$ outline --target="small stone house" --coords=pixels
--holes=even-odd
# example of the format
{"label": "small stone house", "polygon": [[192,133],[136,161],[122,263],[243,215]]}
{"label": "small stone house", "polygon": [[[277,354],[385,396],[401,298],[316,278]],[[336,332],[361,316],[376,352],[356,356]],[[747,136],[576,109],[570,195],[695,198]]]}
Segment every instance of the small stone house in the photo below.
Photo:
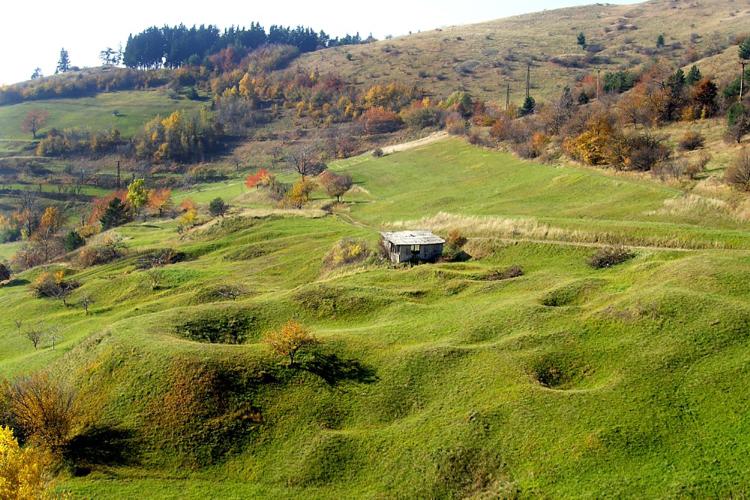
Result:
{"label": "small stone house", "polygon": [[384,247],[387,251],[391,261],[394,263],[400,263],[435,262],[442,254],[445,240],[428,231],[402,231],[398,232],[385,232],[381,233]]}

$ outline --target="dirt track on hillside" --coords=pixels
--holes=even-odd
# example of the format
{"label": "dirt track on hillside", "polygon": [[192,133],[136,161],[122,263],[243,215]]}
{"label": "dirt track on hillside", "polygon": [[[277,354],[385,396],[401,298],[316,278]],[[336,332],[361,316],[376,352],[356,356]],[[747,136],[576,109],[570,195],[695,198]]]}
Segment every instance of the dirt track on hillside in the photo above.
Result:
{"label": "dirt track on hillside", "polygon": [[382,150],[384,154],[390,154],[405,151],[419,147],[428,145],[448,137],[448,133],[444,131],[440,131],[418,140],[383,147]]}

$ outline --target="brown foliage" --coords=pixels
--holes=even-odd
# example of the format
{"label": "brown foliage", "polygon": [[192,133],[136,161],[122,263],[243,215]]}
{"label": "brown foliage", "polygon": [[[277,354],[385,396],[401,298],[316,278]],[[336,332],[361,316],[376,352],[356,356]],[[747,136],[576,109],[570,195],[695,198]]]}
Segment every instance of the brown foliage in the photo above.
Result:
{"label": "brown foliage", "polygon": [[390,133],[398,130],[404,125],[399,115],[394,112],[381,107],[374,107],[366,110],[359,119],[362,124],[366,133],[371,135],[376,134]]}
{"label": "brown foliage", "polygon": [[14,429],[26,440],[38,442],[54,451],[58,451],[69,442],[76,418],[75,392],[69,387],[54,380],[48,375],[39,373],[31,376],[19,378],[11,382],[4,383],[2,387],[2,401],[6,415],[2,415]]}
{"label": "brown foliage", "polygon": [[679,149],[683,151],[692,151],[703,147],[705,143],[705,137],[698,132],[692,131],[687,131],[680,139],[678,145]]}
{"label": "brown foliage", "polygon": [[725,182],[742,191],[750,191],[750,149],[745,147],[738,155],[726,171],[724,176]]}
{"label": "brown foliage", "polygon": [[81,249],[78,255],[78,265],[84,268],[107,263],[121,257],[124,253],[124,248],[121,243],[114,238],[107,238],[99,245],[87,246]]}
{"label": "brown foliage", "polygon": [[147,206],[152,210],[160,217],[162,216],[165,210],[169,210],[172,202],[171,197],[171,189],[161,188],[163,189],[156,189],[149,191],[148,196]]}
{"label": "brown foliage", "polygon": [[341,202],[341,197],[352,187],[353,183],[351,175],[347,174],[336,174],[330,171],[326,171],[318,176],[318,181],[326,191],[329,196],[336,198],[337,202]]}
{"label": "brown foliage", "polygon": [[633,258],[634,254],[626,248],[617,246],[619,247],[605,247],[598,250],[595,253],[589,260],[589,265],[594,268],[598,269],[611,267],[627,261]]}

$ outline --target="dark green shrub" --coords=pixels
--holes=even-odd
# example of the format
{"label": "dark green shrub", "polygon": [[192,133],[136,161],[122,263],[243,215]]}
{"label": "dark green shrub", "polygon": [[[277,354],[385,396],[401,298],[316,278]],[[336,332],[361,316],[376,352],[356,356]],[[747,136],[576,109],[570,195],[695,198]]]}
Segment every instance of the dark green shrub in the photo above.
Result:
{"label": "dark green shrub", "polygon": [[520,266],[516,265],[514,265],[502,270],[494,270],[489,273],[483,278],[488,281],[497,281],[509,279],[522,276],[524,272]]}
{"label": "dark green shrub", "polygon": [[150,251],[138,257],[136,261],[136,268],[143,270],[173,264],[184,261],[187,255],[183,252],[179,252],[173,249],[166,248]]}
{"label": "dark green shrub", "polygon": [[210,201],[209,207],[209,211],[211,215],[215,217],[219,216],[223,217],[226,213],[228,209],[228,206],[222,198],[218,197]]}
{"label": "dark green shrub", "polygon": [[0,263],[0,281],[5,281],[10,280],[11,277],[11,273],[9,268],[4,264]]}
{"label": "dark green shrub", "polygon": [[624,247],[618,246],[605,247],[598,250],[589,260],[589,265],[594,268],[598,269],[607,268],[617,265],[632,259],[635,255],[631,251]]}
{"label": "dark green shrub", "polygon": [[180,336],[194,341],[208,343],[241,344],[247,339],[256,321],[256,318],[243,312],[235,311],[213,311],[205,313],[201,316],[188,320],[175,327],[175,333]]}
{"label": "dark green shrub", "polygon": [[75,231],[71,231],[66,234],[63,241],[64,247],[66,251],[70,252],[79,248],[85,245],[85,239],[81,237],[79,233]]}

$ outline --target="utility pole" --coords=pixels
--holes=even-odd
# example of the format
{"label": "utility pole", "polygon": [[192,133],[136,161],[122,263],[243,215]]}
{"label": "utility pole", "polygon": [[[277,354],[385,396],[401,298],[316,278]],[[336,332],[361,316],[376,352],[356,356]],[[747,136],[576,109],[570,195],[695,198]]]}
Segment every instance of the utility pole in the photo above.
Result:
{"label": "utility pole", "polygon": [[510,92],[511,86],[510,88],[510,83],[507,84],[506,95],[506,112],[509,112],[510,108]]}
{"label": "utility pole", "polygon": [[741,104],[744,90],[744,78],[746,65],[749,63],[745,60],[741,60],[740,63],[741,67],[740,88],[738,99]]}
{"label": "utility pole", "polygon": [[601,69],[599,68],[597,68],[597,74],[596,93],[596,99],[598,100],[600,96],[600,81]]}
{"label": "utility pole", "polygon": [[527,69],[526,90],[526,98],[528,99],[530,96],[530,72],[531,64],[530,61],[527,65]]}
{"label": "utility pole", "polygon": [[116,169],[116,173],[117,177],[116,180],[116,184],[118,191],[121,187],[121,175],[120,160],[117,161]]}

